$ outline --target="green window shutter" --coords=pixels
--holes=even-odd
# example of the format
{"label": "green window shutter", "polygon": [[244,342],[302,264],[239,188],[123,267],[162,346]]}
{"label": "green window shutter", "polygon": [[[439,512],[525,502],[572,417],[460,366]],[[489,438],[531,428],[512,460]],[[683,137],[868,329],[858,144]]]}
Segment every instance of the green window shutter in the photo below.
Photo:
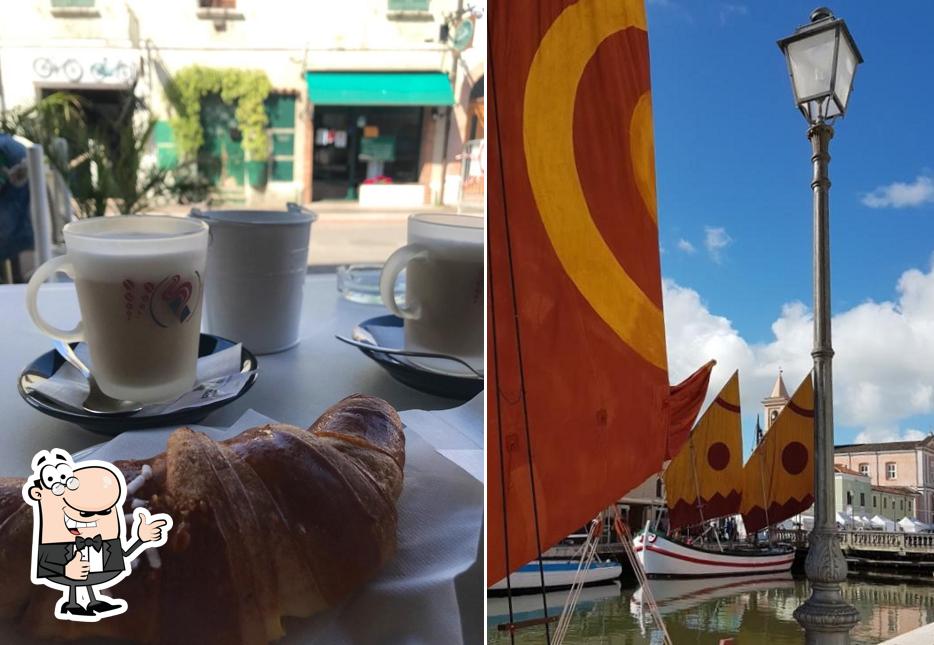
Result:
{"label": "green window shutter", "polygon": [[294,154],[294,134],[282,132],[274,132],[271,137],[272,141],[272,152],[273,156],[285,156],[292,157]]}
{"label": "green window shutter", "polygon": [[265,105],[269,124],[268,128],[272,146],[272,164],[270,177],[272,181],[292,182],[294,175],[295,134],[296,98],[292,95],[272,93],[267,99]]}
{"label": "green window shutter", "polygon": [[272,181],[282,181],[289,182],[293,180],[294,172],[294,166],[293,161],[289,160],[288,161],[273,159],[271,177]]}
{"label": "green window shutter", "polygon": [[391,11],[428,11],[430,0],[388,0],[388,9]]}
{"label": "green window shutter", "polygon": [[56,8],[90,7],[94,7],[95,3],[95,0],[51,0],[51,7]]}
{"label": "green window shutter", "polygon": [[290,129],[294,128],[295,120],[295,97],[291,95],[277,94],[271,94],[267,99],[265,105],[269,123],[268,128],[279,128]]}
{"label": "green window shutter", "polygon": [[167,121],[159,121],[154,125],[153,136],[157,151],[157,164],[160,169],[173,168],[178,165],[178,155],[171,124]]}

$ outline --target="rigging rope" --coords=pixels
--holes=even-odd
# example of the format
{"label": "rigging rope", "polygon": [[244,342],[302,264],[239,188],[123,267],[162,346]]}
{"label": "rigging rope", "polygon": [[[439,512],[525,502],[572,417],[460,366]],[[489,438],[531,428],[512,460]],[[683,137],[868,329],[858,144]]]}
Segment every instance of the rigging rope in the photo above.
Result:
{"label": "rigging rope", "polygon": [[592,521],[587,538],[582,546],[579,565],[574,577],[569,593],[555,630],[555,634],[552,645],[561,645],[570,625],[570,621],[580,597],[584,584],[584,578],[587,571],[589,571],[595,557],[602,525],[602,514]]}
{"label": "rigging rope", "polygon": [[[550,634],[544,574],[544,566],[541,559],[542,552],[539,519],[532,453],[532,444],[529,426],[521,338],[513,263],[512,249],[506,193],[506,184],[504,167],[505,161],[502,151],[502,139],[499,132],[500,124],[496,86],[496,80],[494,58],[492,54],[494,49],[491,45],[488,65],[492,90],[493,111],[496,116],[496,141],[499,160],[499,170],[506,244],[514,319],[522,409],[527,450],[529,479],[541,589],[546,643],[551,642]],[[510,623],[514,622],[511,607],[511,588],[509,584],[510,571],[507,565],[507,581],[510,609]],[[494,38],[494,21],[488,24],[488,34],[491,44]],[[502,488],[503,504],[505,513],[506,483],[504,478]],[[508,532],[504,523],[504,532]],[[514,635],[510,636],[514,643]],[[505,460],[501,457],[501,463]]]}
{"label": "rigging rope", "polygon": [[[620,541],[624,547],[624,551],[641,587],[642,597],[649,608],[652,617],[662,634],[665,645],[672,645],[672,641],[656,603],[645,573],[633,550],[631,536],[628,526],[621,519],[617,506],[615,510],[614,526]],[[646,542],[648,533],[646,533]]]}

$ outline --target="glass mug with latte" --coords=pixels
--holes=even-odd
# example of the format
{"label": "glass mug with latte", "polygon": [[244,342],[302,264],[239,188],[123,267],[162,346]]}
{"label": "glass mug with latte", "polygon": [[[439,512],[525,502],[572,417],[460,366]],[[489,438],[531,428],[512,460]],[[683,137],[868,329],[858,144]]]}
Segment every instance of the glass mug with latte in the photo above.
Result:
{"label": "glass mug with latte", "polygon": [[[409,243],[392,254],[385,263],[380,278],[381,297],[386,307],[403,320],[405,349],[443,354],[460,358],[477,371],[483,371],[484,330],[483,249],[483,218],[475,216],[436,213],[411,215],[408,220],[407,238]],[[396,303],[394,286],[398,273],[406,269],[406,291],[404,304]],[[435,360],[409,358],[410,362],[438,366]],[[446,360],[446,372],[454,364]]]}
{"label": "glass mug with latte", "polygon": [[[34,323],[47,335],[68,342],[85,341],[90,352],[92,372],[102,391],[114,398],[146,403],[172,400],[192,388],[195,382],[202,309],[201,305],[209,228],[204,222],[185,218],[143,215],[137,216],[100,217],[67,224],[63,229],[67,253],[45,263],[36,270],[27,287],[27,308]],[[58,271],[64,273],[75,281],[81,315],[79,324],[73,330],[62,330],[46,322],[38,312],[37,297],[40,285]]]}

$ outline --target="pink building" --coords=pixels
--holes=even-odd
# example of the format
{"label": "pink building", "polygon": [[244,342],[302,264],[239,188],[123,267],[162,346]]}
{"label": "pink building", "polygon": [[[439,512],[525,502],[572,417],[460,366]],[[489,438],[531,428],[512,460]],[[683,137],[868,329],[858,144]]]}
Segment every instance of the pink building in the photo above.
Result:
{"label": "pink building", "polygon": [[835,447],[835,462],[870,477],[871,484],[876,486],[909,488],[919,494],[916,515],[923,522],[929,523],[934,522],[934,435],[930,435],[924,439],[916,441],[908,441],[841,445]]}

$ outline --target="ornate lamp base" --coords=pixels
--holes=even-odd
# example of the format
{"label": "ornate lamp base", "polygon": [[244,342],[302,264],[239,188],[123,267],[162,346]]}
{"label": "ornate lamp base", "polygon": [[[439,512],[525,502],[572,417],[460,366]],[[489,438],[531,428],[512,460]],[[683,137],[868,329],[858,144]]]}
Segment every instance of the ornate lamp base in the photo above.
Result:
{"label": "ornate lamp base", "polygon": [[846,561],[838,542],[835,530],[817,529],[811,533],[809,540],[809,550],[805,565],[807,576],[811,584],[812,592],[808,600],[794,611],[794,617],[805,630],[805,644],[810,645],[848,645],[850,631],[861,618],[857,609],[845,601],[839,584],[846,580],[847,568]]}

